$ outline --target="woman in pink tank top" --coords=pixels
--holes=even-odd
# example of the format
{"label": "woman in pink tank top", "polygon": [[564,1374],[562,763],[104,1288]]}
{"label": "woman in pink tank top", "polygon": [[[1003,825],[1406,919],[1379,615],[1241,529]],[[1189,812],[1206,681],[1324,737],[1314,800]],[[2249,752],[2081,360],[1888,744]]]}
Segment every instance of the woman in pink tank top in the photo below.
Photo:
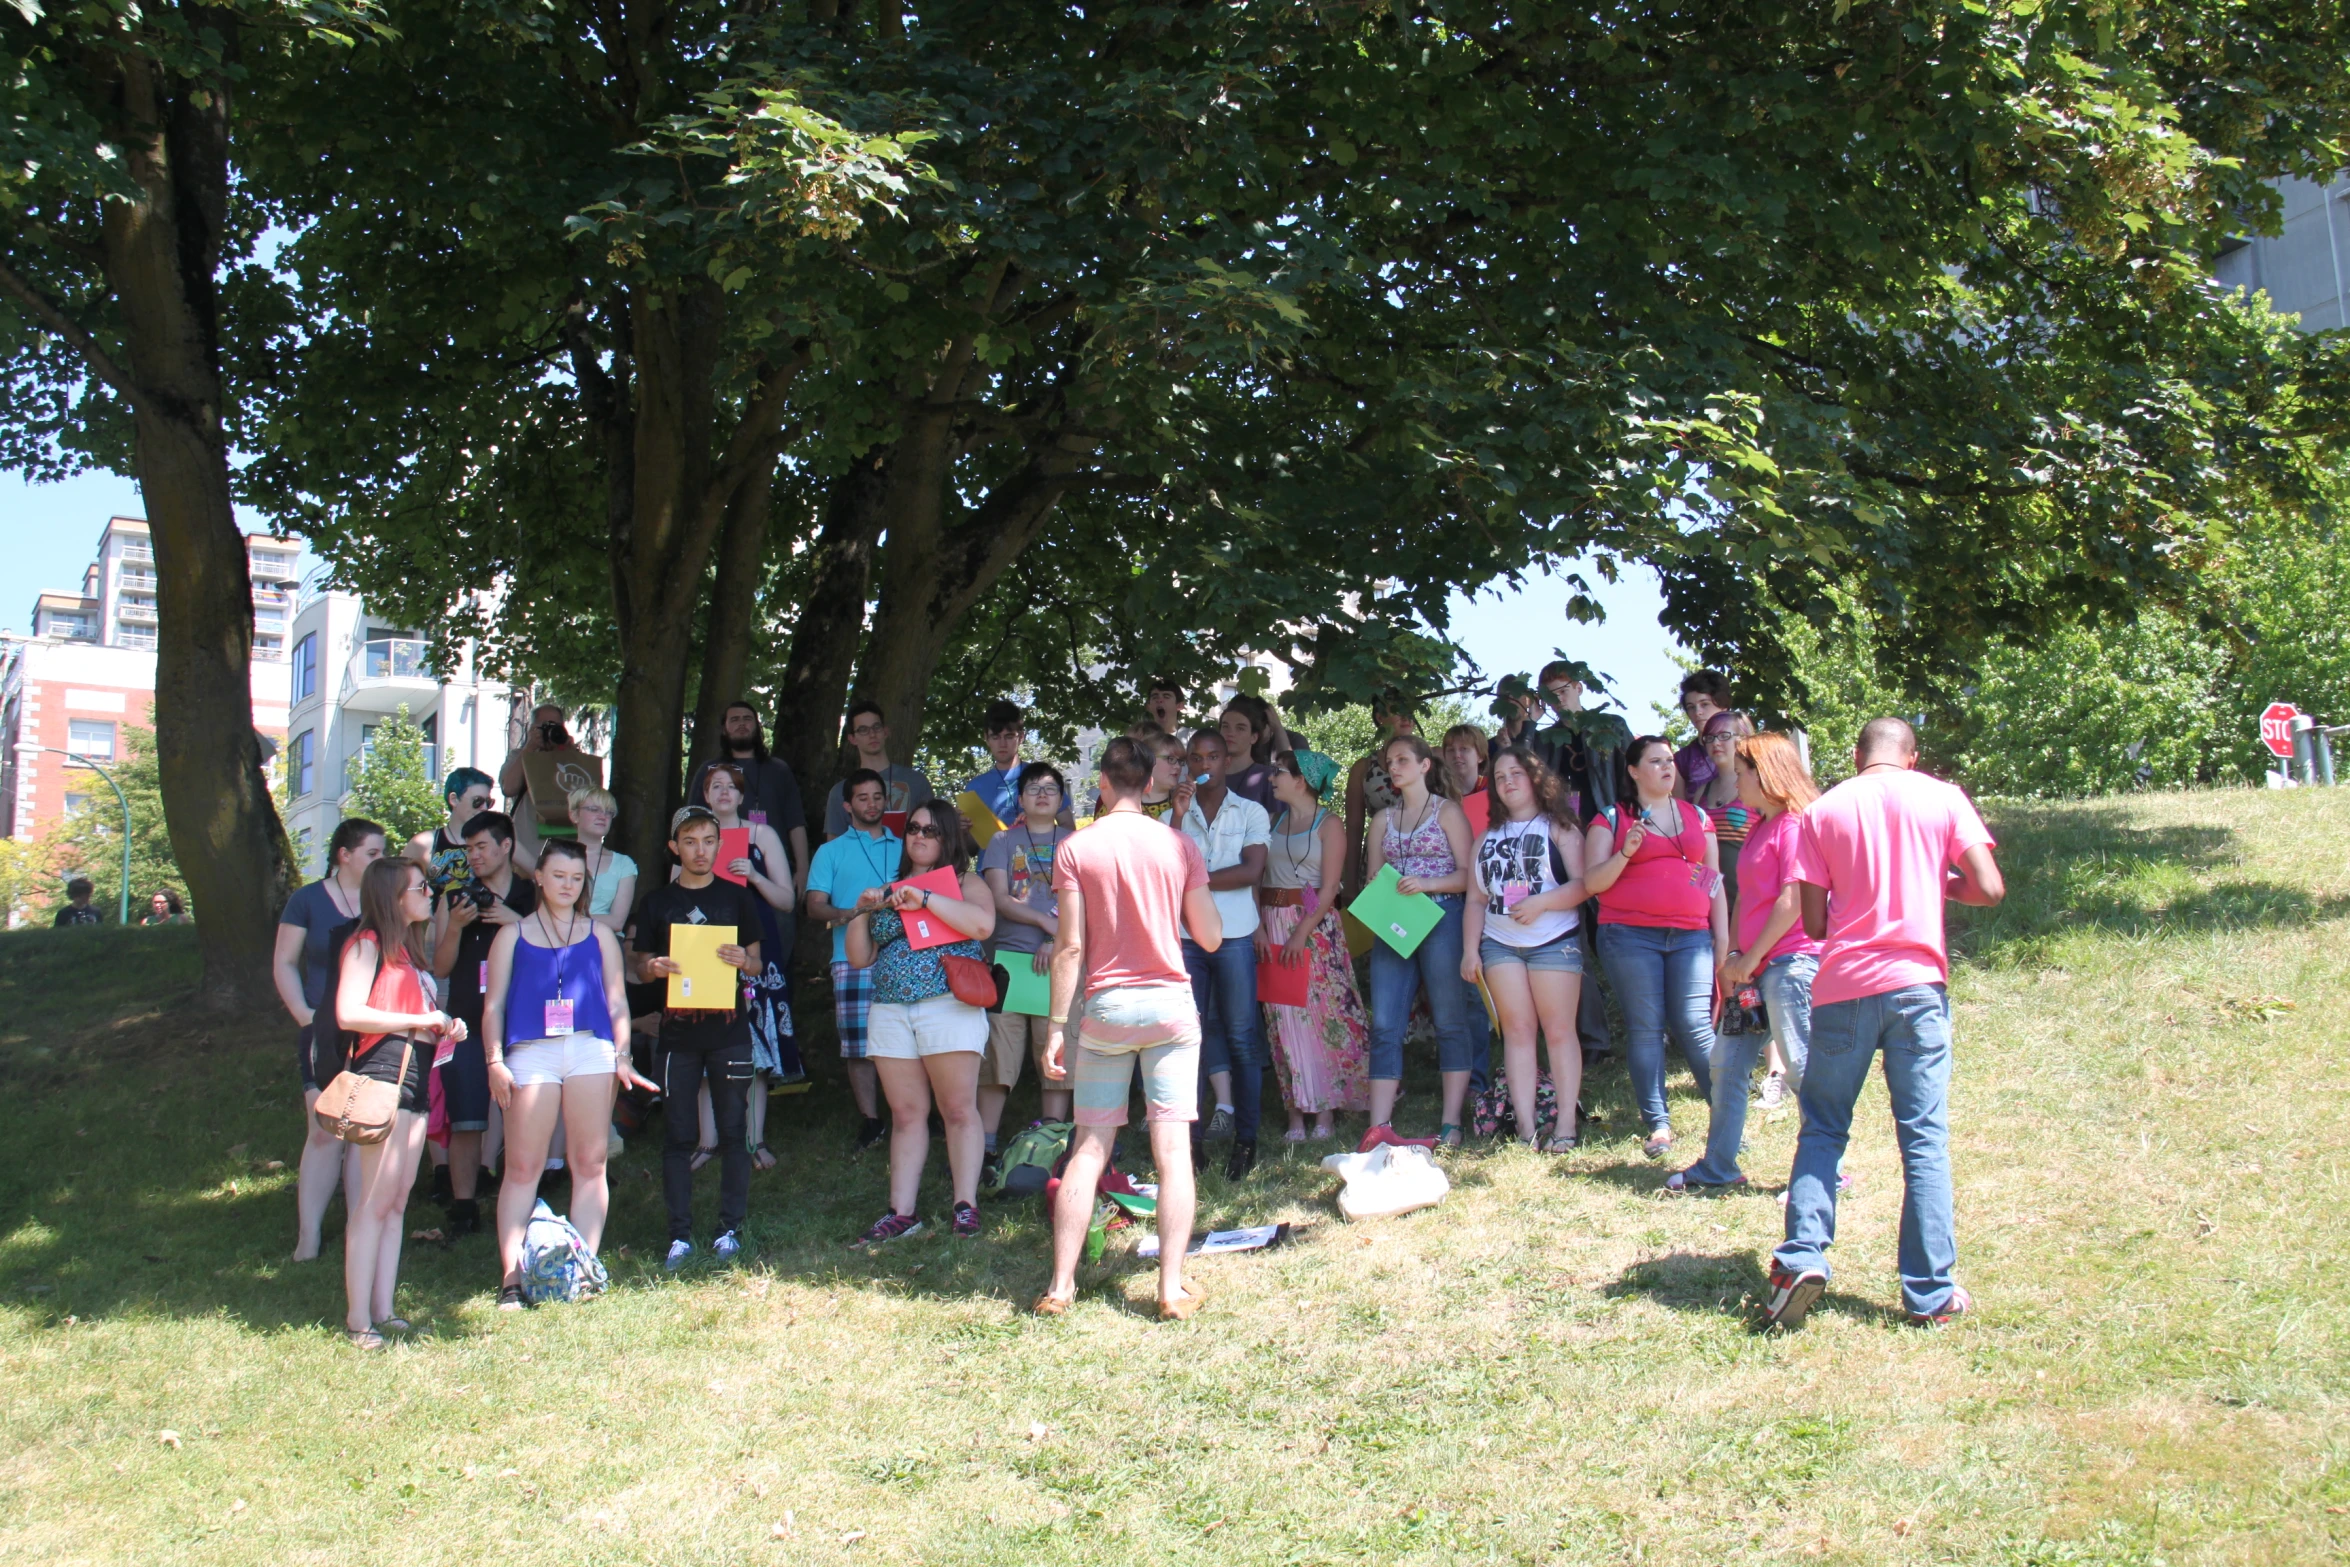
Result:
{"label": "woman in pink tank top", "polygon": [[1643,1151],[1661,1159],[1674,1142],[1665,1085],[1665,1040],[1668,1032],[1687,1061],[1699,1094],[1711,1098],[1712,979],[1728,951],[1728,918],[1716,842],[1705,813],[1673,796],[1677,775],[1670,743],[1658,736],[1642,736],[1624,751],[1618,806],[1591,820],[1586,840],[1586,885],[1599,900],[1597,942],[1601,963],[1627,1019],[1627,1066],[1648,1136]]}

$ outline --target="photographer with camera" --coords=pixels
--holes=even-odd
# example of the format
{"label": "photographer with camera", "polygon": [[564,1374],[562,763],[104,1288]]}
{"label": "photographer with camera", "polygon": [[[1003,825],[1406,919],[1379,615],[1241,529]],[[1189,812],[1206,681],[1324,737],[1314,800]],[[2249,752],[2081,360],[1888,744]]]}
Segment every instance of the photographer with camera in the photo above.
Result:
{"label": "photographer with camera", "polygon": [[515,824],[516,840],[513,863],[527,875],[535,869],[540,836],[537,826],[538,811],[531,801],[524,758],[527,754],[576,750],[578,744],[567,729],[565,709],[550,702],[536,705],[520,746],[510,751],[498,774],[498,784],[508,801],[508,813]]}
{"label": "photographer with camera", "polygon": [[536,885],[515,873],[513,822],[502,813],[484,810],[466,823],[461,833],[471,880],[451,886],[442,896],[432,960],[433,973],[441,978],[445,1012],[467,1024],[467,1034],[445,1061],[436,1062],[449,1128],[448,1152],[451,1189],[448,1232],[451,1240],[480,1231],[476,1199],[492,1105],[482,1029],[490,950],[500,932],[536,911]]}

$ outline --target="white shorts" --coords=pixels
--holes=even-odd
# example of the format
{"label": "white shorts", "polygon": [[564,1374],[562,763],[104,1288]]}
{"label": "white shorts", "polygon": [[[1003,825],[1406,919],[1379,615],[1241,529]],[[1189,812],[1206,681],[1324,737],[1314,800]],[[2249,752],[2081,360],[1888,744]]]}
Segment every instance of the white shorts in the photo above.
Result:
{"label": "white shorts", "polygon": [[989,1014],[946,993],[912,1004],[874,1002],[870,1009],[867,1043],[868,1058],[912,1059],[954,1052],[981,1053],[989,1042]]}
{"label": "white shorts", "polygon": [[582,1033],[517,1043],[508,1047],[504,1058],[517,1087],[563,1083],[573,1077],[615,1073],[617,1053],[613,1042]]}

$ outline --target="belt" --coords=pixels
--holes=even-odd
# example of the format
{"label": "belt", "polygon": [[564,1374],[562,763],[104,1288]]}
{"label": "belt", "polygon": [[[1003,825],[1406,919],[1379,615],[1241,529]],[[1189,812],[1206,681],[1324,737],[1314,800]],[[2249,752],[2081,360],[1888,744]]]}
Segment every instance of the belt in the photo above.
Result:
{"label": "belt", "polygon": [[1303,907],[1303,890],[1296,888],[1275,888],[1259,887],[1256,892],[1256,902],[1263,907]]}

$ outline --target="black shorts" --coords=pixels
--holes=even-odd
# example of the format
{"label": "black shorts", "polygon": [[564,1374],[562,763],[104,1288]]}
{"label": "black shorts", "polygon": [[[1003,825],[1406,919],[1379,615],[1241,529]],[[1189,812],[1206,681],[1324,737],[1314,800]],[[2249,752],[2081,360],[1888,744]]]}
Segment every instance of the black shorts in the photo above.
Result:
{"label": "black shorts", "polygon": [[317,1029],[314,1024],[304,1026],[298,1033],[295,1047],[302,1088],[307,1093],[321,1090],[343,1068],[340,1053],[331,1049],[321,1052],[313,1039]]}
{"label": "black shorts", "polygon": [[[423,1115],[429,1112],[427,1077],[434,1048],[430,1042],[412,1044],[409,1048],[407,1072],[400,1080],[399,1111]],[[349,1070],[372,1081],[389,1083],[400,1070],[403,1052],[402,1041],[395,1037],[387,1037],[351,1061]]]}

